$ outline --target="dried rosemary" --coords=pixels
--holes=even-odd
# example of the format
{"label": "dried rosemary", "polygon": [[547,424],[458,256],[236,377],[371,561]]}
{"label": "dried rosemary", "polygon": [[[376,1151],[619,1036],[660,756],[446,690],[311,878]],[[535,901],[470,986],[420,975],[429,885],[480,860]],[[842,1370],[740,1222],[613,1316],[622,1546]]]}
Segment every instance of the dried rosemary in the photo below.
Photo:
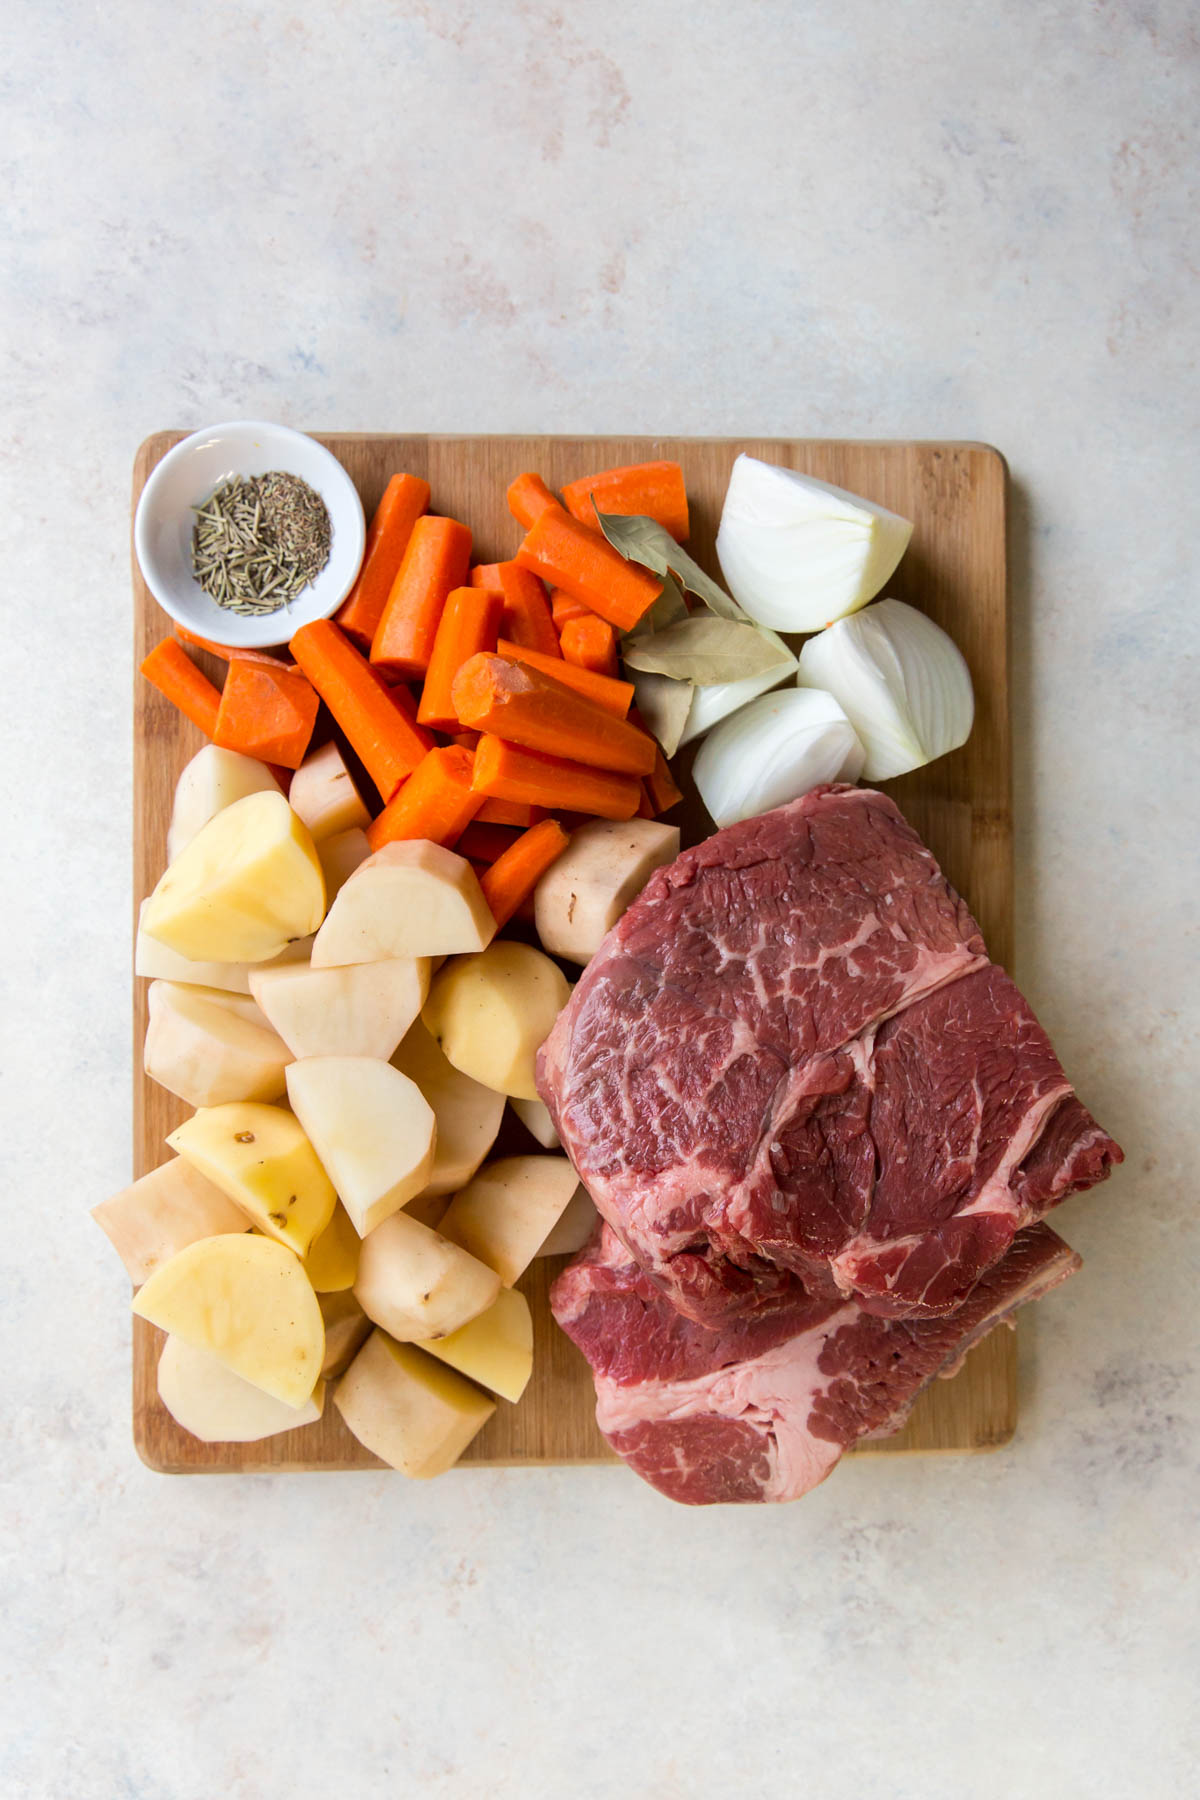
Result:
{"label": "dried rosemary", "polygon": [[302,479],[284,471],[272,471],[258,477],[231,477],[197,508],[192,543],[193,574],[201,587],[218,605],[239,615],[256,616],[271,613],[288,604],[321,572],[330,557],[331,529],[328,512],[320,496]]}

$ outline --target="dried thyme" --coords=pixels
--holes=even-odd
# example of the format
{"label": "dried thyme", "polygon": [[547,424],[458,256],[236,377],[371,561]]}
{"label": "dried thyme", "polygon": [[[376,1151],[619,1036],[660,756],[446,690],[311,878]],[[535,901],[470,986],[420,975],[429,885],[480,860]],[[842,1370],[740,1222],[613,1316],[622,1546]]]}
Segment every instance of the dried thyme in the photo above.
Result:
{"label": "dried thyme", "polygon": [[272,471],[258,477],[231,477],[197,509],[192,541],[193,575],[200,586],[219,606],[238,614],[254,617],[274,612],[294,599],[324,569],[330,555],[331,529],[328,512],[320,496],[302,479],[283,471]]}

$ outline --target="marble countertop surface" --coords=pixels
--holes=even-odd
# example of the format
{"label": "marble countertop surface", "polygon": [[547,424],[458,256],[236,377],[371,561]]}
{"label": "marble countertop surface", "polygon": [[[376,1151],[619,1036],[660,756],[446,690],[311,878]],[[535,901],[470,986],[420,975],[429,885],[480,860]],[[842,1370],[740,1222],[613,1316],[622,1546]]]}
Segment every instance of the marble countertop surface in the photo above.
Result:
{"label": "marble countertop surface", "polygon": [[[409,0],[201,7],[193,0],[11,0],[5,14],[3,331],[6,825],[2,1005],[5,1171],[0,1639],[0,1791],[16,1800],[299,1800],[342,1792],[446,1800],[888,1796],[888,1800],[1161,1800],[1196,1792],[1196,1709],[1198,852],[1196,492],[1199,32],[1188,0],[840,5]],[[677,1510],[620,1469],[458,1471],[430,1487],[376,1475],[170,1480],[144,1470],[130,1447],[128,1284],[86,1209],[129,1177],[130,718],[128,496],[134,449],[154,427],[263,416],[308,428],[965,437],[996,443],[1012,465],[1019,975],[1085,1097],[1128,1151],[1116,1179],[1060,1216],[1087,1269],[1022,1331],[1021,1422],[1012,1446],[992,1456],[855,1460],[793,1508]]]}

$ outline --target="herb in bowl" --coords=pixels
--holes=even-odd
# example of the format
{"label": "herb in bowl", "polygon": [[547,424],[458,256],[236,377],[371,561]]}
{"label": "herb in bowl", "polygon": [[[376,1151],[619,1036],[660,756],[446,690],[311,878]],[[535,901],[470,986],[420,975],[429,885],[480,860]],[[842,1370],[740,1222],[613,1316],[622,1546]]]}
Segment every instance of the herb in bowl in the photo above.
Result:
{"label": "herb in bowl", "polygon": [[234,477],[220,485],[196,511],[192,543],[192,568],[197,583],[218,605],[240,615],[255,616],[272,613],[288,603],[316,578],[329,560],[332,533],[328,511],[320,495],[301,478],[277,469],[256,477]]}

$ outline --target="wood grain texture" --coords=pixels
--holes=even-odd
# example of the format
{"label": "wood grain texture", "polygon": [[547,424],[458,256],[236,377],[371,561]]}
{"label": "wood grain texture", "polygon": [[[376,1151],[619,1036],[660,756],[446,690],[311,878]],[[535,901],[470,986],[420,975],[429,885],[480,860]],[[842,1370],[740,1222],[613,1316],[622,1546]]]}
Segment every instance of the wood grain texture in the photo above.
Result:
{"label": "wood grain texture", "polygon": [[[715,573],[714,537],[730,468],[740,450],[786,464],[873,499],[914,520],[912,544],[886,591],[919,607],[950,631],[970,664],[977,704],[975,729],[963,749],[886,786],[976,912],[994,958],[1007,964],[1012,953],[1011,767],[1005,531],[1006,468],[998,452],[978,444],[616,438],[410,437],[316,433],[355,479],[369,518],[391,473],[406,470],[431,482],[434,509],[465,520],[474,532],[476,561],[497,561],[513,554],[521,534],[503,502],[507,485],[521,469],[539,470],[553,487],[593,470],[660,457],[682,462],[692,509],[691,551]],[[546,1295],[559,1260],[534,1265],[520,1284],[530,1299],[535,1325],[535,1374],[519,1406],[503,1404],[466,1453],[464,1462],[494,1465],[615,1461],[596,1429],[588,1366],[550,1318]],[[351,1437],[331,1404],[321,1423],[254,1445],[204,1445],[178,1428],[157,1399],[155,1376],[161,1333],[135,1317],[133,1337],[133,1412],[135,1445],[148,1466],[163,1472],[347,1469],[383,1466]],[[988,1450],[1009,1440],[1016,1418],[1015,1334],[997,1330],[971,1353],[959,1375],[924,1392],[905,1431],[857,1453]],[[174,784],[181,767],[203,742],[199,732],[135,672],[134,913],[162,871]],[[140,1176],[167,1159],[164,1138],[189,1110],[141,1073],[147,983],[134,982],[134,1174]],[[133,563],[135,667],[171,625],[149,594]],[[134,464],[134,503],[151,470],[183,432],[161,432],[145,441]],[[698,802],[691,801],[684,832],[692,840],[712,829]]]}

